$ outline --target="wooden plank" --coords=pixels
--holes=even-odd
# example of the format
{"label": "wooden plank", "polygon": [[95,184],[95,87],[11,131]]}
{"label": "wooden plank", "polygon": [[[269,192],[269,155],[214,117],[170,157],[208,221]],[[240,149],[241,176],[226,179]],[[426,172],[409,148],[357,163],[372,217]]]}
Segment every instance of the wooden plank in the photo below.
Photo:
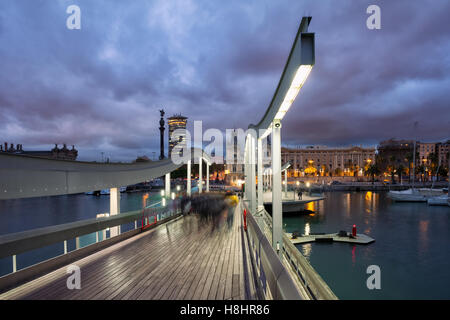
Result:
{"label": "wooden plank", "polygon": [[216,282],[217,287],[216,294],[214,298],[210,297],[213,299],[219,300],[223,300],[224,298],[225,287],[227,272],[231,254],[232,248],[232,242],[231,240],[233,232],[233,228],[232,227],[234,223],[234,210],[233,212],[233,218],[231,228],[227,231],[226,246],[224,256],[223,263],[219,278]]}
{"label": "wooden plank", "polygon": [[[199,234],[194,237],[189,237],[191,241],[188,248],[184,250],[184,254],[181,254],[178,260],[178,263],[173,265],[171,269],[167,271],[167,276],[164,277],[162,281],[160,281],[159,290],[155,294],[148,297],[150,299],[162,299],[165,292],[169,290],[168,295],[177,287],[177,283],[175,280],[180,273],[187,268],[191,258],[197,251],[201,249],[205,242],[209,241],[208,233],[204,229],[204,232]],[[190,257],[190,260],[186,259],[186,255]]]}

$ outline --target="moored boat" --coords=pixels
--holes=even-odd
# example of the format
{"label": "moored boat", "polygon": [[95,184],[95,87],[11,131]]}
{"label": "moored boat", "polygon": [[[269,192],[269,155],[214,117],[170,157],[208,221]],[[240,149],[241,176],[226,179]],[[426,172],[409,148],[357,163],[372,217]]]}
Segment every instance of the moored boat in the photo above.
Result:
{"label": "moored boat", "polygon": [[448,195],[444,194],[436,197],[432,197],[427,200],[428,205],[437,206],[445,206],[449,205],[449,199]]}
{"label": "moored boat", "polygon": [[427,200],[431,198],[438,197],[444,194],[442,189],[431,189],[424,188],[420,189],[409,189],[401,191],[389,191],[387,195],[391,199],[398,202],[427,202]]}

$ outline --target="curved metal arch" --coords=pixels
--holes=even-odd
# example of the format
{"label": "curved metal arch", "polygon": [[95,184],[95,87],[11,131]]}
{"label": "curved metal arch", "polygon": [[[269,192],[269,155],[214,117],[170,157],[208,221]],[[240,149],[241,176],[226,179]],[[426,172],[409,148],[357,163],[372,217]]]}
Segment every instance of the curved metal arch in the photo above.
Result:
{"label": "curved metal arch", "polygon": [[315,34],[307,32],[312,17],[303,17],[302,19],[287,61],[276,89],[268,108],[260,121],[257,125],[250,124],[249,127],[258,130],[260,134],[263,129],[265,137],[270,132],[272,124],[294,79],[297,72],[302,65],[313,66],[315,63]]}

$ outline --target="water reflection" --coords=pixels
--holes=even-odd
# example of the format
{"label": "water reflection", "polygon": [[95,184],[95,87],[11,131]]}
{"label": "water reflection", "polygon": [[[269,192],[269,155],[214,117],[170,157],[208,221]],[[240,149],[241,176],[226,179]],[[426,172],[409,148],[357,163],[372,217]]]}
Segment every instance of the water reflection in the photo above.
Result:
{"label": "water reflection", "polygon": [[428,249],[428,244],[429,240],[428,237],[429,221],[427,220],[422,220],[420,221],[419,222],[419,240],[420,238],[419,245],[419,254],[425,254]]}
{"label": "water reflection", "polygon": [[306,210],[310,211],[315,212],[316,208],[315,210],[315,202],[308,202],[310,203],[306,203],[305,206],[305,210]]}
{"label": "water reflection", "polygon": [[352,263],[354,267],[356,263],[356,245],[353,245],[352,252]]}
{"label": "water reflection", "polygon": [[312,250],[312,245],[311,243],[307,243],[307,244],[302,245],[301,250],[302,254],[307,258],[311,258],[310,257]]}
{"label": "water reflection", "polygon": [[310,235],[310,225],[311,224],[307,223],[305,224],[304,235]]}

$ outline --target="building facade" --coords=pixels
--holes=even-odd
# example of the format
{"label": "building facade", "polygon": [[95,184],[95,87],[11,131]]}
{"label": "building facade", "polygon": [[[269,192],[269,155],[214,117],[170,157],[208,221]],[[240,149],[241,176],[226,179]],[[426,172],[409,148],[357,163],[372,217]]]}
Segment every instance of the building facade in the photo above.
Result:
{"label": "building facade", "polygon": [[450,150],[450,140],[447,141],[442,143],[437,143],[435,148],[438,160],[438,164],[443,167],[448,168],[449,168]]}
{"label": "building facade", "polygon": [[[182,149],[186,146],[186,127],[188,118],[181,115],[175,115],[168,118],[169,132],[168,130],[169,137],[168,156],[170,158],[174,149],[179,151],[182,156]],[[179,130],[176,135],[173,134],[175,130]]]}
{"label": "building facade", "polygon": [[366,148],[354,146],[345,148],[332,148],[324,146],[308,146],[310,147],[296,149],[282,148],[282,164],[290,162],[292,166],[288,170],[288,177],[299,177],[307,175],[320,176],[363,176],[366,167],[375,161],[375,148]]}
{"label": "building facade", "polygon": [[60,149],[56,143],[54,148],[48,151],[29,151],[23,150],[22,144],[17,144],[15,148],[13,144],[9,144],[5,142],[4,145],[0,145],[0,152],[12,153],[13,154],[25,155],[44,158],[62,160],[70,160],[75,161],[78,155],[78,152],[73,145],[71,149],[67,148],[66,143]]}
{"label": "building facade", "polygon": [[[410,168],[413,161],[414,141],[412,140],[400,140],[391,139],[380,142],[378,150],[377,164],[381,171],[386,171],[389,166],[397,167],[402,166],[406,168]],[[416,165],[419,161],[419,155],[416,158]],[[416,155],[418,152],[418,147],[416,142]]]}
{"label": "building facade", "polygon": [[430,143],[418,142],[416,145],[417,150],[419,154],[419,159],[418,163],[420,163],[424,165],[429,165],[431,161],[431,159],[430,155],[435,154],[436,150],[436,143]]}

